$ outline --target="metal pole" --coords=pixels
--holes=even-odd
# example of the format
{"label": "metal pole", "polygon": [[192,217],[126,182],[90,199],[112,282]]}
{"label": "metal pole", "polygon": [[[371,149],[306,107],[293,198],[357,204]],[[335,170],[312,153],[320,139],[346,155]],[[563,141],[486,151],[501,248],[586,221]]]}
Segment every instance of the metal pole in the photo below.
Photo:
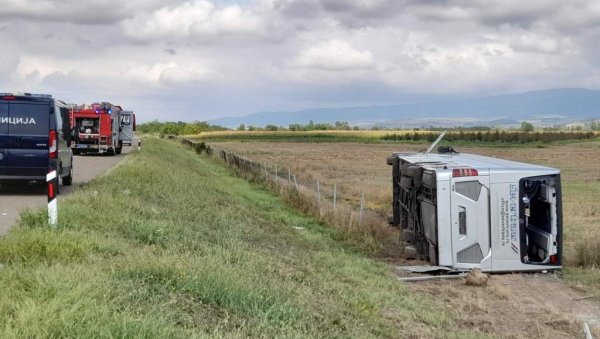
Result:
{"label": "metal pole", "polygon": [[363,223],[364,211],[364,193],[361,194],[360,207],[359,220],[359,224],[361,224]]}
{"label": "metal pole", "polygon": [[278,184],[278,167],[276,163],[275,168],[275,183]]}
{"label": "metal pole", "polygon": [[268,180],[268,175],[266,162],[264,162],[264,168],[265,176],[265,180],[269,181]]}
{"label": "metal pole", "polygon": [[584,331],[586,338],[587,339],[593,339],[593,337],[590,330],[589,324],[586,322],[584,322]]}
{"label": "metal pole", "polygon": [[333,199],[333,207],[334,211],[336,210],[337,194],[337,185],[335,184],[334,183]]}
{"label": "metal pole", "polygon": [[292,170],[288,169],[288,184],[291,185],[291,171]]}
{"label": "metal pole", "polygon": [[438,137],[431,145],[426,151],[425,153],[430,153],[435,147],[443,138],[447,133],[447,131],[444,131],[443,133],[438,136]]}
{"label": "metal pole", "polygon": [[295,175],[293,175],[294,182],[296,190],[297,191],[299,191],[297,180]]}
{"label": "metal pole", "polygon": [[320,192],[320,183],[318,177],[317,180],[317,203],[320,204],[321,197]]}

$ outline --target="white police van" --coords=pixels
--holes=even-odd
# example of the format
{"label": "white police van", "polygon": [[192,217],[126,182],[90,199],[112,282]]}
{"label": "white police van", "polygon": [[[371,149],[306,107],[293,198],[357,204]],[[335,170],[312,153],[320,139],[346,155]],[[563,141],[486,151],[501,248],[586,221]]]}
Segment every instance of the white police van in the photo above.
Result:
{"label": "white police van", "polygon": [[62,181],[62,185],[71,185],[73,178],[73,155],[70,147],[71,135],[69,112],[64,102],[54,99],[51,95],[2,93],[0,97],[0,183],[13,182],[45,181],[48,171],[56,170]]}

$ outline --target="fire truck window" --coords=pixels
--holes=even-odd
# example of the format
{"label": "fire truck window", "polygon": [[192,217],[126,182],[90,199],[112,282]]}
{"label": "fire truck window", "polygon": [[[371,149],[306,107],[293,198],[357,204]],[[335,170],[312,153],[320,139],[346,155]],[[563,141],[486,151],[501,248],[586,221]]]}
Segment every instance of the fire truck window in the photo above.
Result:
{"label": "fire truck window", "polygon": [[127,126],[131,124],[131,117],[127,115],[125,115],[121,117],[121,125]]}

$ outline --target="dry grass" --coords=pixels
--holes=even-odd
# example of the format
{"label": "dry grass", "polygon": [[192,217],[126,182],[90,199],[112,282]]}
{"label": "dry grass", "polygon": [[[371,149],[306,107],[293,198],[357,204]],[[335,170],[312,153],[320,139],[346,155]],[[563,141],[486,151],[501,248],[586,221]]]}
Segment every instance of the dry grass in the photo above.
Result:
{"label": "dry grass", "polygon": [[[318,177],[323,190],[331,191],[335,183],[340,199],[357,207],[362,193],[364,193],[368,208],[386,215],[390,211],[391,191],[391,174],[389,166],[385,164],[385,159],[394,151],[400,150],[397,145],[392,145],[348,143],[318,143],[314,144],[283,142],[270,142],[266,143],[254,142],[234,143],[210,143],[213,145],[242,154],[251,159],[282,167],[290,168],[304,185],[314,187]],[[403,149],[417,150],[424,149],[421,145],[405,145]]]}
{"label": "dry grass", "polygon": [[[482,333],[501,338],[571,338],[581,336],[581,328],[580,320],[581,314],[598,311],[593,305],[585,304],[573,300],[575,293],[569,290],[556,290],[561,287],[561,282],[551,276],[535,275],[492,275],[487,286],[483,287],[474,287],[465,285],[462,281],[427,282],[411,285],[411,290],[428,295],[435,295],[448,310],[452,310],[458,318],[462,319],[462,325]],[[548,298],[548,291],[552,291],[553,298]],[[596,327],[594,333],[599,333]]]}
{"label": "dry grass", "polygon": [[239,168],[232,165],[233,169],[237,171],[239,175],[251,181],[261,183],[272,192],[277,194],[296,209],[314,216],[320,222],[340,231],[334,234],[337,239],[379,257],[393,258],[400,259],[401,251],[397,244],[398,232],[389,226],[381,216],[365,208],[362,213],[351,205],[340,202],[334,204],[332,200],[326,198],[326,192],[322,191],[322,199],[316,199],[314,188],[296,180],[289,182],[279,175],[277,183],[274,179],[275,172],[268,169],[268,180],[266,180],[262,169],[254,172],[245,168]]}
{"label": "dry grass", "polygon": [[[335,183],[343,200],[356,208],[359,202],[361,194],[365,193],[366,207],[382,215],[391,214],[391,171],[385,160],[392,152],[421,150],[426,146],[412,144],[404,145],[345,143],[317,143],[313,144],[286,142],[222,142],[213,144],[246,156],[251,159],[265,162],[269,164],[288,167],[309,187],[313,187],[317,177],[323,190],[331,189]],[[569,264],[600,264],[600,254],[595,258],[589,258],[592,252],[584,249],[594,248],[589,239],[600,239],[600,142],[595,141],[542,148],[489,148],[479,147],[461,148],[460,151],[556,167],[562,170],[564,224],[565,228],[565,255]],[[579,258],[577,253],[585,253],[586,258]],[[576,247],[583,250],[575,251]]]}
{"label": "dry grass", "polygon": [[[449,282],[433,282],[411,285],[412,291],[436,296],[442,307],[455,312],[465,328],[474,329],[483,335],[506,338],[545,337],[575,337],[581,334],[581,320],[591,316],[597,322],[600,318],[600,307],[595,300],[575,300],[583,295],[570,287],[562,280],[548,275],[493,275],[487,287],[470,287],[459,281]],[[361,193],[365,193],[367,206],[381,215],[391,213],[391,172],[384,159],[394,151],[421,150],[425,146],[346,143],[321,143],[315,144],[284,142],[223,142],[211,144],[246,156],[252,159],[291,168],[308,186],[300,188],[304,198],[298,200],[287,198],[289,202],[312,214],[321,215],[327,224],[346,225],[358,240],[363,235],[352,223],[351,213],[342,213],[331,219],[327,207],[318,209],[314,203],[314,192],[308,188],[318,177],[322,186],[330,187],[336,184],[349,205],[356,206]],[[542,148],[501,149],[497,148],[461,148],[460,151],[557,167],[562,170],[565,237],[567,264],[594,266],[598,264],[594,241],[600,234],[600,141]],[[600,270],[593,268],[580,269],[566,269],[565,276],[586,291],[600,289]],[[600,328],[594,327],[597,335]],[[387,227],[380,223],[382,230]]]}

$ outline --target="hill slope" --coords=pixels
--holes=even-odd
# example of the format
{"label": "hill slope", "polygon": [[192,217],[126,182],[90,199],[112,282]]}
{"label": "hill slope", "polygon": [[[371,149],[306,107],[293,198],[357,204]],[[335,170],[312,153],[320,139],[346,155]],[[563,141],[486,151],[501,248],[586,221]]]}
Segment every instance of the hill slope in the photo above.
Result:
{"label": "hill slope", "polygon": [[236,178],[221,165],[166,141],[151,139],[144,143],[142,151],[130,155],[120,166],[59,203],[59,226],[52,230],[46,225],[44,211],[25,214],[22,223],[0,239],[0,261],[3,265],[0,277],[0,337],[5,338],[75,337],[92,338],[301,337],[475,337],[475,333],[459,324],[453,313],[423,296],[410,292],[390,274],[386,266],[336,241],[335,231],[320,226],[314,219],[293,211],[280,200],[242,179]]}
{"label": "hill slope", "polygon": [[549,124],[583,119],[600,118],[600,91],[587,89],[554,89],[506,95],[460,100],[450,100],[389,106],[375,106],[336,108],[319,108],[290,112],[263,112],[241,117],[232,117],[213,120],[210,123],[233,128],[243,123],[247,125],[262,126],[269,124],[287,126],[292,123],[308,123],[311,119],[315,122],[333,123],[337,121],[347,121],[353,124],[383,124],[400,125],[404,122],[427,125],[462,125],[466,123],[495,124],[513,124],[524,119],[540,121]]}

